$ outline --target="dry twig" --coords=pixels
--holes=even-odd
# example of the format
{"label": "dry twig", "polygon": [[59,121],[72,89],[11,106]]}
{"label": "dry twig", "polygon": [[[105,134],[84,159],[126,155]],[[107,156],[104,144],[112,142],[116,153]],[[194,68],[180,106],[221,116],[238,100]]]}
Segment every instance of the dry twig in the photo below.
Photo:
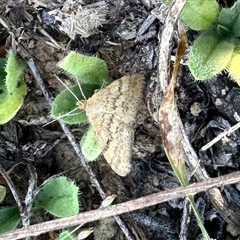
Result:
{"label": "dry twig", "polygon": [[239,122],[230,128],[225,130],[215,138],[200,149],[201,151],[205,151],[212,146],[217,142],[223,138],[224,137],[228,135],[229,135],[235,131],[240,128],[240,122]]}
{"label": "dry twig", "polygon": [[84,224],[105,218],[114,216],[148,207],[164,202],[178,198],[184,197],[218,187],[222,187],[226,185],[236,183],[240,181],[240,171],[234,173],[215,178],[209,179],[205,181],[191,184],[186,187],[181,187],[173,189],[158,193],[153,194],[123,203],[109,206],[104,208],[101,208],[82,213],[72,217],[64,218],[50,221],[42,223],[19,229],[0,235],[0,240],[20,239],[31,236],[37,236],[43,233],[69,227],[72,227],[77,225]]}

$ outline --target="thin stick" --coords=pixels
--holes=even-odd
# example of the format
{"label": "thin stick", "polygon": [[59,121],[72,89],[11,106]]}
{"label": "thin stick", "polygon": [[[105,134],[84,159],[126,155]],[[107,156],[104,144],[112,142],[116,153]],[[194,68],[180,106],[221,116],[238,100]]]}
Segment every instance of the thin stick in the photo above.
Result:
{"label": "thin stick", "polygon": [[[194,183],[185,187],[180,187],[158,193],[153,194],[123,203],[113,205],[103,208],[82,213],[72,217],[64,218],[50,221],[26,227],[0,235],[0,240],[9,240],[16,239],[14,240],[25,238],[29,236],[37,236],[43,233],[69,227],[72,227],[77,225],[84,224],[98,220],[129,212],[134,211],[148,207],[153,206],[157,204],[179,198],[185,197],[190,195],[194,195],[197,193],[207,191],[214,188],[236,183],[240,181],[240,171],[234,173],[215,178],[212,178],[198,183]],[[229,212],[230,215],[235,213]]]}
{"label": "thin stick", "polygon": [[[14,198],[19,210],[20,214],[20,216],[24,216],[24,210],[21,199],[19,197],[16,189],[14,184],[9,176],[9,174],[5,171],[4,167],[0,164],[0,172],[3,177],[7,183],[9,187]],[[26,227],[25,221],[22,217],[22,222],[23,226],[25,225]]]}
{"label": "thin stick", "polygon": [[[28,227],[30,224],[30,218],[31,214],[30,213],[32,209],[33,199],[33,195],[36,187],[37,179],[37,175],[34,167],[29,164],[26,164],[29,171],[30,176],[29,180],[29,184],[26,196],[24,202],[21,201],[19,197],[16,189],[14,184],[9,176],[9,172],[14,169],[12,168],[10,171],[6,172],[3,166],[0,163],[0,172],[6,181],[13,195],[18,207],[20,213],[22,224],[24,227]],[[27,240],[31,239],[28,237],[26,237],[26,240]]]}
{"label": "thin stick", "polygon": [[212,140],[207,144],[200,149],[200,151],[205,151],[212,146],[217,142],[220,140],[224,137],[232,133],[238,129],[240,128],[240,122],[238,122],[238,123],[228,129],[225,130],[221,133],[215,138]]}
{"label": "thin stick", "polygon": [[170,72],[169,64],[171,56],[170,48],[171,40],[177,20],[181,11],[183,7],[186,2],[186,0],[176,0],[171,6],[168,13],[167,18],[166,17],[164,28],[162,32],[159,32],[159,53],[158,76],[158,80],[160,84],[160,92],[164,93],[165,92],[168,85],[168,81],[170,78]]}
{"label": "thin stick", "polygon": [[[167,18],[166,18],[163,31],[160,30],[158,34],[159,43],[158,60],[157,83],[157,85],[153,93],[152,102],[148,103],[150,106],[152,105],[158,108],[161,104],[163,93],[165,92],[168,85],[168,80],[171,79],[170,76],[170,70],[169,65],[171,57],[171,50],[170,52],[171,45],[171,41],[174,30],[174,28],[177,22],[177,20],[183,7],[186,2],[186,0],[175,0],[171,6],[168,12]],[[159,122],[158,115],[153,111],[151,107],[149,107],[150,112],[156,122]]]}

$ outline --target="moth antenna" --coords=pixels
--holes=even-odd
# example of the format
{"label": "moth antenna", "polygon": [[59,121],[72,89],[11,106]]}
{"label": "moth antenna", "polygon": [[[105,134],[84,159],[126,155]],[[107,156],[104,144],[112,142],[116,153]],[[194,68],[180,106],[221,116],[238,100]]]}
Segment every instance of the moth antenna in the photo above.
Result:
{"label": "moth antenna", "polygon": [[[83,92],[80,82],[76,77],[76,80],[79,87],[79,89],[84,99],[87,100],[87,99],[84,93]],[[78,99],[78,101],[79,101],[79,100]]]}
{"label": "moth antenna", "polygon": [[55,75],[58,80],[62,83],[64,87],[66,87],[67,90],[74,96],[77,101],[80,101],[76,95],[74,93],[62,80],[56,75]]}
{"label": "moth antenna", "polygon": [[106,85],[106,81],[104,79],[103,81],[100,89],[103,89]]}
{"label": "moth antenna", "polygon": [[76,113],[72,113],[78,109],[80,108],[78,107],[75,108],[69,112],[59,116],[51,121],[43,125],[42,127],[44,127],[56,121],[61,120],[61,118],[65,117],[66,116],[73,116],[79,114],[80,112]]}

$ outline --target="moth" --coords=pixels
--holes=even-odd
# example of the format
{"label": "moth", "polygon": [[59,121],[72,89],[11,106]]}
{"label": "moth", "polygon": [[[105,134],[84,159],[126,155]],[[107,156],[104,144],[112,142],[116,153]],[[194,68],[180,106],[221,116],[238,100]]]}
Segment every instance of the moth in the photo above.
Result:
{"label": "moth", "polygon": [[88,99],[77,102],[77,106],[81,109],[85,110],[89,121],[94,131],[102,150],[103,155],[114,172],[121,176],[125,176],[131,171],[132,150],[132,146],[134,135],[134,127],[138,111],[142,101],[143,90],[145,81],[144,76],[139,74],[132,75],[123,77],[111,83],[107,87],[96,92]]}

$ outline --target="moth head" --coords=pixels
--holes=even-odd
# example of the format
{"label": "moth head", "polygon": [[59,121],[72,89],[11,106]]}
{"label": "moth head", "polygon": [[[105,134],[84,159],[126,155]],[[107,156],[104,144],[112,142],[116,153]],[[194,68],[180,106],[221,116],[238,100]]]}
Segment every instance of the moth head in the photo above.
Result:
{"label": "moth head", "polygon": [[83,100],[76,102],[76,104],[79,108],[83,110],[86,109],[87,101],[88,100]]}

